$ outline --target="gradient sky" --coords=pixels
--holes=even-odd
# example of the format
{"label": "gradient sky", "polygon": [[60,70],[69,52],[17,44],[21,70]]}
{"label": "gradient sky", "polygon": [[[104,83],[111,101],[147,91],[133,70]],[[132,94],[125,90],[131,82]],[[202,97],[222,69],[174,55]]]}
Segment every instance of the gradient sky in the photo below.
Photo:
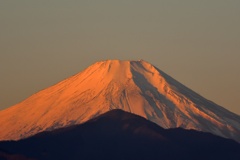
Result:
{"label": "gradient sky", "polygon": [[39,1],[27,0],[0,0],[0,109],[4,109],[21,101],[31,95],[68,77],[81,71],[96,61],[108,59],[134,60],[143,59],[149,62],[201,95],[230,110],[240,115],[240,107],[239,103],[240,91],[240,0],[129,0],[57,0],[43,0]]}

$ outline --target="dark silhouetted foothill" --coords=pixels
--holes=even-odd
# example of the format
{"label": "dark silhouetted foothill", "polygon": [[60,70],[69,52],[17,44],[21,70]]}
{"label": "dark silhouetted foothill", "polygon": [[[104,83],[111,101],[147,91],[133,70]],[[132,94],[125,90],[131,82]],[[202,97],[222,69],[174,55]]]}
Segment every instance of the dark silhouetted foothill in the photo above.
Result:
{"label": "dark silhouetted foothill", "polygon": [[112,110],[80,125],[77,125],[55,130],[53,131],[43,132],[28,138],[17,141],[10,141],[0,142],[0,158],[10,160],[15,159],[11,157],[17,156],[22,158],[22,160],[32,159],[41,160],[54,160],[52,159],[63,160],[69,159],[74,160],[104,160],[108,159],[121,160],[176,160],[211,160],[215,159],[220,160],[240,160],[240,144],[232,140],[219,137],[212,134],[191,130],[186,130],[181,128],[171,129],[164,129],[153,123],[139,116],[120,110]]}

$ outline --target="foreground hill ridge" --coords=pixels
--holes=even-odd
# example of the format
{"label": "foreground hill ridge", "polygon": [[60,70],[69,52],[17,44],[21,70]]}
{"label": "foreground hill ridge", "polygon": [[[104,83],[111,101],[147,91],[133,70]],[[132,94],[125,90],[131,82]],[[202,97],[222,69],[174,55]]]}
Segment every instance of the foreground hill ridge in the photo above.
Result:
{"label": "foreground hill ridge", "polygon": [[204,98],[186,87],[153,65],[143,60],[135,61],[105,60],[95,63],[81,72],[31,96],[31,97],[16,105],[0,112],[0,124],[3,124],[0,129],[0,140],[19,139],[33,135],[39,132],[81,123],[85,122],[112,109],[121,109],[141,116],[165,128],[172,128],[181,127],[187,129],[193,129],[201,131],[208,132],[240,141],[240,116],[233,113]]}
{"label": "foreground hill ridge", "polygon": [[211,160],[214,158],[219,160],[224,159],[238,160],[240,157],[240,144],[234,141],[216,136],[210,133],[206,133],[193,130],[187,130],[179,128],[171,129],[164,129],[142,117],[119,109],[114,109],[92,119],[82,124],[75,125],[50,131],[39,133],[31,137],[17,141],[10,141],[0,142],[0,159],[3,158],[11,160],[14,157],[24,160],[30,158],[37,160],[45,160],[56,159],[60,160],[71,159],[73,160],[78,159],[130,159],[154,160],[160,158],[164,160],[171,160],[175,159],[184,160],[200,159]]}

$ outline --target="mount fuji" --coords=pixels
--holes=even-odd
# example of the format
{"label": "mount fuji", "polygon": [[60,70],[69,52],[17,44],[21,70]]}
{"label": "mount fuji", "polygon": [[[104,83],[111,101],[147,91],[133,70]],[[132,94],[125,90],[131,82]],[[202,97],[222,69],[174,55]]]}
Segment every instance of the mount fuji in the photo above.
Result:
{"label": "mount fuji", "polygon": [[191,90],[151,64],[143,60],[134,61],[107,60],[98,62],[90,66],[81,72],[31,96],[22,102],[4,110],[0,111],[0,140],[19,140],[36,134],[43,131],[48,131],[72,125],[83,123],[108,111],[115,109],[119,109],[139,115],[155,123],[164,128],[175,128],[180,127],[186,129],[192,129],[205,132],[209,132],[223,137],[233,139],[240,142],[240,116],[231,112],[216,104],[208,100]]}

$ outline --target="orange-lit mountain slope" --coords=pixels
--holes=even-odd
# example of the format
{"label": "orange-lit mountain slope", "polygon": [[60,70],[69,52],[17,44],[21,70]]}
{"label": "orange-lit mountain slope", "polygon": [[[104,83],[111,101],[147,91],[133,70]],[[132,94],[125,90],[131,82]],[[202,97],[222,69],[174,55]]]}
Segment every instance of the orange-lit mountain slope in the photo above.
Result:
{"label": "orange-lit mountain slope", "polygon": [[130,61],[108,60],[98,62],[92,65],[81,72],[53,86],[39,92],[30,97],[22,102],[0,112],[0,140],[21,139],[43,131],[75,124],[79,124],[108,111],[112,109],[120,109],[137,114],[165,128],[171,128],[180,127],[188,129],[195,129],[201,131],[210,132],[214,134],[240,141],[240,116],[233,113],[204,98],[186,87],[169,76],[154,66],[142,60],[138,61]]}

